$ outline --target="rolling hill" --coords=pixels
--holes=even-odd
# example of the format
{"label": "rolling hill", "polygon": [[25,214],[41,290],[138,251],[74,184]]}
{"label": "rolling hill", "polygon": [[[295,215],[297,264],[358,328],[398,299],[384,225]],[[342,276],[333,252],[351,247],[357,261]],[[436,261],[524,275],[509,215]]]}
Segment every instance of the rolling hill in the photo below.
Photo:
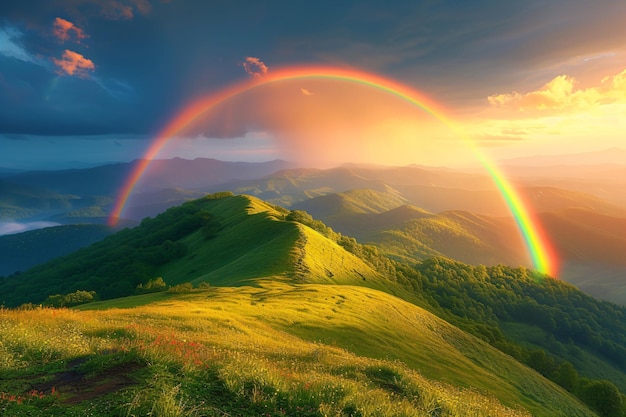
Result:
{"label": "rolling hill", "polygon": [[[239,179],[240,180],[258,178],[290,166],[285,161],[273,161],[261,163],[227,162],[204,158],[189,160],[178,158],[152,161],[138,186],[145,192],[152,192],[170,188],[179,188],[192,189]],[[140,161],[134,161],[129,163],[122,163],[110,164],[91,168],[50,171],[32,171],[12,176],[7,180],[17,184],[35,187],[40,187],[66,194],[75,194],[83,196],[115,196],[130,173]]]}
{"label": "rolling hill", "polygon": [[[14,278],[8,278],[0,286],[1,301],[9,305],[17,305],[27,301],[40,302],[52,293],[74,291],[80,289],[94,290],[106,298],[130,295],[138,284],[161,275],[170,284],[206,281],[216,285],[243,285],[258,277],[267,276],[282,276],[290,280],[298,280],[303,276],[313,282],[360,282],[365,280],[372,285],[384,282],[380,273],[359,258],[347,252],[336,243],[324,241],[297,222],[285,221],[290,212],[252,197],[231,195],[227,193],[192,201],[167,211],[153,219],[147,218],[136,229],[125,229],[106,239],[71,255],[32,269]],[[316,258],[319,253],[325,254],[323,258]]]}
{"label": "rolling hill", "polygon": [[[587,394],[599,384],[617,395],[615,401],[622,401],[616,384],[624,389],[626,378],[619,357],[626,347],[622,309],[593,299],[562,282],[547,280],[525,269],[472,267],[448,260],[426,260],[414,267],[396,264],[381,256],[375,248],[358,245],[354,239],[338,234],[300,210],[289,211],[254,198],[223,193],[202,198],[171,209],[133,229],[125,229],[94,245],[2,281],[0,295],[6,305],[43,301],[48,295],[95,290],[97,296],[116,300],[84,305],[92,308],[131,307],[147,323],[147,317],[178,317],[184,329],[188,320],[179,315],[188,308],[194,318],[215,307],[216,311],[244,314],[227,320],[249,323],[245,331],[255,340],[258,329],[276,329],[306,341],[333,345],[365,358],[395,360],[432,381],[441,381],[454,386],[474,389],[495,396],[504,406],[524,407],[535,415],[589,415],[579,402],[532,371],[522,371],[518,362],[422,310],[430,310],[562,384],[593,407],[599,407]],[[198,300],[184,308],[167,294],[194,293],[192,285],[217,287],[207,298],[218,303],[205,307]],[[172,292],[127,297],[158,276],[173,286]],[[570,376],[562,377],[569,362],[578,364]],[[560,328],[557,341],[550,341],[548,330]],[[189,336],[169,327],[169,332],[184,338]],[[560,317],[557,326],[551,327],[550,317]],[[569,316],[583,327],[577,331]],[[611,379],[600,383],[587,378]],[[142,341],[151,336],[142,333]]]}
{"label": "rolling hill", "polygon": [[[415,262],[433,256],[441,255],[475,265],[532,265],[516,225],[512,218],[481,215],[466,211],[454,210],[433,213],[411,205],[401,205],[401,200],[394,194],[357,190],[308,199],[292,206],[306,211],[340,232],[357,238],[361,243],[374,244],[385,254],[404,262]],[[554,248],[562,265],[559,277],[578,286],[588,293],[600,298],[626,305],[626,267],[623,254],[626,247],[626,217],[603,214],[604,210],[597,211],[592,199],[585,200],[589,205],[580,203],[576,198],[566,203],[574,194],[566,193],[569,198],[558,198],[560,191],[546,201],[544,207],[549,209],[565,205],[567,209],[542,212],[538,216],[538,220]],[[386,211],[379,209],[378,204],[382,200],[398,207]]]}
{"label": "rolling hill", "polygon": [[[441,255],[467,263],[492,265],[502,263],[509,265],[523,265],[530,266],[530,261],[525,255],[525,251],[514,221],[509,218],[496,218],[457,210],[434,214],[409,204],[403,204],[404,201],[384,193],[378,193],[372,190],[358,190],[306,200],[295,205],[294,208],[305,210],[337,231],[357,238],[360,242],[375,245],[385,254],[401,261],[414,263],[424,258]],[[388,201],[387,207],[372,207],[370,201]]]}
{"label": "rolling hill", "polygon": [[274,281],[263,281],[258,287],[231,287],[193,290],[185,294],[158,293],[84,305],[89,311],[49,310],[1,311],[0,337],[5,341],[0,369],[11,380],[0,378],[0,390],[7,395],[0,400],[0,407],[15,416],[96,414],[103,417],[123,414],[277,416],[369,415],[468,416],[590,416],[596,415],[559,387],[495,349],[416,306],[379,291],[362,287],[312,284],[287,284]]}
{"label": "rolling hill", "polygon": [[0,221],[16,220],[39,217],[41,219],[42,214],[57,213],[72,209],[80,198],[76,195],[62,194],[45,189],[38,186],[27,186],[21,185],[7,181],[0,180]]}

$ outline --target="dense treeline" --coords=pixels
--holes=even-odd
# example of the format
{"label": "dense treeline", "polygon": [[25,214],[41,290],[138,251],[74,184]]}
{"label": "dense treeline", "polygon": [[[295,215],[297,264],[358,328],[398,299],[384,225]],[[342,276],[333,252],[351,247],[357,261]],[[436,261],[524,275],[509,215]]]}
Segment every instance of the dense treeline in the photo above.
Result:
{"label": "dense treeline", "polygon": [[560,349],[567,352],[567,345],[583,346],[606,359],[622,370],[626,372],[626,308],[607,302],[598,301],[566,283],[545,277],[541,274],[524,268],[472,266],[443,258],[431,258],[417,265],[415,269],[426,297],[436,304],[458,316],[463,317],[474,323],[481,323],[497,327],[506,322],[523,323],[539,327],[556,340],[549,340],[554,345],[560,344]]}
{"label": "dense treeline", "polygon": [[[583,377],[568,359],[581,357],[583,350],[602,358],[623,375],[626,370],[626,308],[607,302],[597,300],[583,293],[570,285],[525,268],[473,266],[443,258],[430,258],[411,268],[399,266],[398,270],[409,278],[413,287],[421,293],[437,313],[461,328],[483,339],[497,348],[536,370],[575,395],[602,416],[626,416],[626,399],[614,382]],[[506,336],[503,330],[509,322],[538,327],[544,331],[546,337],[532,341],[542,348],[533,347],[522,337]]]}
{"label": "dense treeline", "polygon": [[0,301],[8,306],[16,306],[27,302],[42,303],[50,294],[62,294],[80,290],[96,292],[100,299],[109,299],[133,294],[137,286],[154,278],[157,267],[181,257],[187,253],[188,248],[179,240],[197,230],[201,230],[206,239],[211,238],[219,228],[219,224],[207,210],[201,208],[198,200],[168,210],[153,218],[145,218],[137,228],[123,230],[89,247],[78,251],[69,256],[58,258],[40,267],[36,267],[22,274],[17,274],[0,280]]}

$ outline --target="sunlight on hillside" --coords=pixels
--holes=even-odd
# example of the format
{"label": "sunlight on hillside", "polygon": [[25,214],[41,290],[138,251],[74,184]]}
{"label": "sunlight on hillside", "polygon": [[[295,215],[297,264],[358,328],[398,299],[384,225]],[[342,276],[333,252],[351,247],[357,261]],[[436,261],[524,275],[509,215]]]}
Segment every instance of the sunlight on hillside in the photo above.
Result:
{"label": "sunlight on hillside", "polygon": [[[366,307],[382,308],[391,296],[364,288],[322,285],[294,286],[272,282],[261,288],[214,288],[177,296],[154,294],[91,304],[89,308],[112,308],[104,310],[78,311],[64,309],[2,310],[0,325],[1,372],[12,376],[0,385],[0,406],[11,415],[72,415],[81,412],[103,415],[147,415],[178,416],[245,415],[362,416],[394,415],[403,416],[529,416],[527,412],[506,407],[482,389],[457,387],[431,378],[399,361],[372,356],[366,351],[398,343],[413,332],[409,327],[398,327],[400,334],[393,336],[381,331],[382,321],[394,310],[399,314],[395,321],[419,314],[414,324],[420,329],[410,337],[423,336],[413,351],[436,348],[429,339],[439,344],[442,351],[431,350],[435,368],[456,359],[473,367],[456,349],[469,350],[442,342],[451,326],[416,307],[401,303],[378,316]],[[557,391],[549,395],[552,411],[571,407]],[[343,340],[332,341],[332,329],[345,329]],[[349,346],[370,335],[369,346]],[[496,389],[490,391],[505,397],[511,395]],[[78,388],[71,377],[83,378]],[[360,357],[350,352],[354,350],[367,352]],[[577,415],[588,415],[581,408],[573,412]],[[128,374],[123,378],[119,375],[122,368]],[[324,328],[318,327],[322,321],[329,323]],[[458,339],[456,344],[469,342]]]}

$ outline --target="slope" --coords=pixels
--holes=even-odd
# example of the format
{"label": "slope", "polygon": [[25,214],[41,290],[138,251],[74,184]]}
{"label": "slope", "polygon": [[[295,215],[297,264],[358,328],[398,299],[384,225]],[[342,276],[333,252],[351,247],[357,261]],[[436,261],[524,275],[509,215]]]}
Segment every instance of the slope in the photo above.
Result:
{"label": "slope", "polygon": [[[391,205],[400,203],[397,196],[391,194],[360,190],[356,192],[349,191],[314,198],[295,204],[294,208],[306,210],[341,233],[356,237],[362,243],[376,245],[387,255],[404,262],[414,262],[433,256],[446,256],[466,263],[492,265],[499,264],[532,266],[516,224],[511,217],[495,217],[459,210],[451,210],[434,214],[411,205],[402,206],[383,212],[376,209],[379,199],[387,197]],[[579,286],[591,295],[622,304],[626,304],[626,265],[623,254],[626,249],[626,214],[617,210],[612,210],[604,203],[595,204],[597,199],[583,197],[580,201],[575,199],[578,194],[555,189],[545,195],[542,188],[537,188],[534,199],[544,201],[536,204],[546,209],[567,208],[539,213],[537,219],[547,237],[548,236],[561,264],[560,278]],[[622,215],[602,214],[607,211]],[[371,197],[372,207],[367,203]]]}
{"label": "slope", "polygon": [[382,276],[366,263],[333,242],[298,223],[287,219],[289,212],[252,197],[223,193],[192,201],[169,210],[152,219],[147,218],[136,228],[123,230],[91,246],[4,280],[0,284],[0,301],[12,306],[28,302],[42,302],[48,295],[82,290],[95,291],[102,298],[113,298],[132,294],[138,285],[160,276],[172,285],[184,282],[209,282],[214,285],[241,285],[262,277],[277,276],[287,280],[337,282],[347,283],[368,278],[369,286],[384,282]]}
{"label": "slope", "polygon": [[335,217],[344,218],[349,218],[356,214],[363,214],[380,213],[388,211],[408,203],[408,201],[391,192],[381,192],[369,189],[357,189],[313,198],[294,204],[292,208],[306,211],[318,219],[325,219],[326,223],[332,226],[331,222],[326,221]]}
{"label": "slope", "polygon": [[[0,338],[9,342],[2,346],[8,362],[28,363],[27,367],[9,369],[13,383],[0,383],[18,395],[35,386],[49,402],[30,401],[30,415],[53,414],[61,409],[87,412],[99,415],[146,414],[167,404],[179,414],[195,411],[198,415],[320,415],[514,416],[531,415],[514,409],[524,408],[534,416],[590,416],[594,415],[560,388],[496,350],[420,308],[379,291],[362,287],[310,284],[296,285],[264,280],[259,287],[215,288],[182,294],[154,294],[85,305],[98,311],[37,310],[16,312],[2,311]],[[130,374],[122,389],[104,397],[102,374],[118,374],[123,367]],[[69,369],[76,375],[84,375],[85,390],[77,389],[57,376],[64,372],[63,362],[76,363],[76,356],[82,358],[77,367]],[[56,397],[38,380],[43,368],[58,385]],[[115,308],[135,303],[144,306]]]}
{"label": "slope", "polygon": [[[385,193],[379,193],[372,190],[357,190],[314,198],[295,204],[294,208],[303,209],[341,233],[353,236],[363,243],[376,245],[387,255],[405,262],[414,262],[429,257],[442,255],[468,263],[493,265],[499,263],[530,266],[530,261],[527,256],[513,219],[491,217],[458,210],[434,214],[415,206],[404,204],[402,199]],[[380,205],[378,201],[388,201],[388,205]]]}

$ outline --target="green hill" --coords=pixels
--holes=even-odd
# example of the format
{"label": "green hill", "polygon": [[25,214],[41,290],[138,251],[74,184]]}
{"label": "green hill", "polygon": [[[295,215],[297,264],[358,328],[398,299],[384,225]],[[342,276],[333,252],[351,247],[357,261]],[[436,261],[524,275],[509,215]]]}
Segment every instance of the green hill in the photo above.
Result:
{"label": "green hill", "polygon": [[[509,265],[531,265],[513,219],[491,217],[458,210],[434,214],[420,208],[407,204],[400,198],[388,193],[381,193],[371,190],[357,190],[309,199],[295,205],[294,208],[303,209],[341,233],[353,236],[363,243],[373,244],[380,248],[383,253],[404,262],[415,262],[433,256],[445,256],[467,263],[493,265],[501,263]],[[388,204],[380,204],[381,200]]]}
{"label": "green hill", "polygon": [[172,285],[184,282],[208,282],[214,285],[244,285],[257,278],[267,276],[279,276],[292,281],[347,283],[365,282],[369,285],[380,286],[384,282],[382,275],[362,260],[327,239],[320,241],[322,237],[296,222],[285,220],[289,212],[252,197],[227,195],[207,196],[168,210],[153,219],[147,218],[136,228],[123,230],[94,245],[25,272],[18,276],[6,278],[0,285],[0,302],[12,307],[27,302],[42,302],[48,295],[83,290],[95,290],[102,299],[132,295],[138,285],[160,276]]}
{"label": "green hill", "polygon": [[[495,217],[458,210],[450,210],[434,214],[411,205],[403,205],[384,211],[377,209],[379,200],[387,199],[391,207],[399,202],[399,197],[392,193],[358,190],[308,199],[293,206],[311,213],[316,218],[330,225],[333,229],[356,238],[362,243],[375,245],[386,255],[403,262],[416,262],[434,256],[444,256],[474,265],[523,265],[528,267],[532,265],[514,220],[510,217]],[[624,280],[625,259],[623,255],[626,244],[626,217],[601,214],[603,205],[592,207],[593,199],[582,199],[578,208],[539,213],[537,217],[556,252],[562,266],[560,277],[596,297],[626,305],[626,284]],[[543,204],[549,208],[557,200],[574,206],[575,202],[566,203],[574,194],[565,193],[562,199],[556,198],[551,194],[544,194],[539,188],[536,198],[545,198]],[[564,194],[556,190],[552,190],[558,195]]]}
{"label": "green hill", "polygon": [[[125,380],[154,381],[153,372],[165,372],[164,382],[177,380],[192,372],[184,385],[167,385],[170,395],[198,408],[206,405],[194,389],[205,393],[217,388],[240,407],[264,407],[293,414],[300,394],[281,373],[287,361],[303,375],[320,374],[350,386],[350,393],[367,392],[360,384],[378,387],[391,403],[414,401],[406,407],[422,407],[424,396],[410,397],[400,381],[416,381],[415,371],[432,384],[445,384],[441,398],[467,389],[477,392],[485,405],[492,396],[507,407],[523,407],[534,415],[592,415],[578,400],[519,362],[527,364],[594,407],[603,416],[610,416],[601,404],[621,407],[623,399],[615,384],[624,389],[625,310],[614,305],[600,302],[567,285],[524,269],[475,267],[441,258],[430,259],[413,266],[394,263],[370,246],[358,245],[354,239],[339,234],[300,210],[289,211],[252,197],[221,193],[183,204],[81,250],[1,281],[0,295],[5,306],[44,301],[48,295],[74,293],[88,299],[94,296],[114,300],[87,304],[84,308],[130,308],[122,312],[83,313],[70,320],[80,347],[40,354],[48,362],[26,367],[20,387],[40,387],[32,382],[41,366],[50,366],[49,373],[79,372],[83,368],[67,369],[59,361],[87,354],[86,362],[98,364],[96,353],[119,354],[132,351],[137,373]],[[19,312],[5,312],[19,330],[4,326],[0,330],[0,348],[7,352],[7,363],[29,363],[20,352],[49,352],[37,340],[54,340],[55,326],[43,319],[47,326],[18,335],[25,326]],[[320,370],[294,359],[298,355],[276,356],[280,349],[267,338],[338,348],[365,361],[359,368],[347,358]],[[155,358],[162,350],[152,344],[161,337],[183,349],[213,352],[211,374],[201,373],[200,379],[214,381],[200,389],[191,364],[166,355]],[[310,415],[391,415],[391,410],[374,412],[364,399],[346,401],[333,396],[327,403],[320,385]],[[170,292],[128,297],[159,277],[172,286]],[[465,415],[472,412],[443,411],[444,405],[424,415]],[[260,356],[241,356],[245,339],[251,341],[251,352],[267,352]],[[227,405],[211,403],[216,415],[233,412]],[[400,213],[428,218],[428,212],[403,208]],[[125,404],[144,404],[138,390]],[[422,308],[434,312],[460,328],[449,325]],[[265,380],[267,367],[281,369]],[[241,371],[242,357],[253,371]],[[344,381],[343,366],[349,367],[349,381]],[[193,290],[209,283],[213,291]],[[187,340],[194,340],[194,349],[185,348]],[[54,297],[74,302],[70,295]],[[22,317],[37,317],[37,309]],[[415,409],[400,415],[420,415]],[[238,383],[228,379],[235,370]],[[229,339],[219,338],[233,329]]]}
{"label": "green hill", "polygon": [[[579,416],[595,415],[560,388],[498,351],[418,307],[377,290],[346,285],[288,284],[263,280],[258,287],[227,287],[193,291],[187,294],[153,294],[84,305],[96,311],[41,310],[21,311],[0,311],[3,359],[0,368],[10,381],[0,378],[1,406],[13,415],[79,415],[83,413],[102,415],[285,415],[322,416],[326,415],[483,416]],[[24,394],[20,404],[10,398]]]}

